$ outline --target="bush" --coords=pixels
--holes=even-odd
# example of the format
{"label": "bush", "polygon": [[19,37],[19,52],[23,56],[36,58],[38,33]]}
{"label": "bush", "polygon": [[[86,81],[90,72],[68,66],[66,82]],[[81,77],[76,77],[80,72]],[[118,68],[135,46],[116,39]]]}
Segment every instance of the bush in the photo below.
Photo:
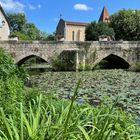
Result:
{"label": "bush", "polygon": [[12,58],[3,51],[5,50],[0,49],[0,98],[0,105],[3,109],[7,115],[10,114],[16,114],[18,106],[18,103],[22,101],[23,100],[23,96],[24,90],[23,81],[22,81],[25,77],[25,73],[22,69],[22,72],[20,68],[20,71],[15,64],[13,62]]}
{"label": "bush", "polygon": [[13,61],[10,56],[9,56],[5,53],[3,49],[0,49],[0,78],[2,78],[6,79],[6,78],[11,76],[17,72],[17,69],[13,62]]}
{"label": "bush", "polygon": [[139,72],[140,72],[140,62],[135,62],[137,63],[132,64],[129,69],[130,71]]}
{"label": "bush", "polygon": [[93,70],[93,65],[91,64],[85,64],[85,66],[82,65],[84,64],[80,64],[79,67],[79,71],[89,71]]}
{"label": "bush", "polygon": [[[65,54],[63,54],[63,56],[58,57],[56,56],[51,59],[51,63],[54,71],[71,71],[75,70],[75,66],[74,61],[73,59],[69,59],[69,57],[66,57],[70,54],[65,52]],[[66,58],[64,58],[65,55]]]}
{"label": "bush", "polygon": [[86,28],[85,35],[86,33],[86,40],[89,41],[95,41],[99,40],[100,36],[107,36],[111,38],[114,38],[115,33],[114,32],[113,28],[108,25],[110,24],[102,22],[97,23],[95,22],[91,22]]}
{"label": "bush", "polygon": [[27,77],[28,74],[27,73],[24,68],[18,68],[14,63],[11,57],[2,49],[0,49],[0,78],[2,79],[6,79],[14,75],[16,75],[23,80]]}
{"label": "bush", "polygon": [[107,60],[101,60],[99,63],[94,66],[94,69],[105,69],[109,68],[109,64]]}

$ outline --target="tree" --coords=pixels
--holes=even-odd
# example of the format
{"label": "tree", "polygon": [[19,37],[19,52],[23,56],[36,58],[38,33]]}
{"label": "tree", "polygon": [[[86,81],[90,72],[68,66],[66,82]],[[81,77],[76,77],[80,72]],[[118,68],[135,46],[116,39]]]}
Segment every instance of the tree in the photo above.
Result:
{"label": "tree", "polygon": [[9,13],[8,12],[7,17],[9,21],[10,27],[11,34],[10,32],[10,37],[18,37],[20,41],[21,40],[36,40],[40,39],[40,32],[38,28],[32,23],[27,22],[27,20],[25,14],[17,13]]}
{"label": "tree", "polygon": [[45,41],[54,41],[55,39],[55,33],[49,34],[45,32],[40,32],[40,40]]}
{"label": "tree", "polygon": [[33,23],[26,23],[23,29],[24,29],[23,32],[24,34],[28,36],[30,40],[38,40],[40,37],[40,32],[37,28]]}
{"label": "tree", "polygon": [[55,33],[51,34],[50,33],[47,37],[46,41],[54,41],[55,39]]}
{"label": "tree", "polygon": [[116,40],[121,40],[119,39],[128,40],[140,40],[140,10],[129,10],[131,9],[127,10],[124,9],[114,14],[110,17],[110,26],[114,29],[115,35]]}
{"label": "tree", "polygon": [[114,32],[113,28],[109,27],[109,24],[107,23],[101,22],[97,23],[95,22],[91,22],[86,28],[86,33],[85,31],[86,36],[86,40],[88,41],[92,41],[99,40],[99,37],[102,36],[108,36],[113,37],[114,36]]}
{"label": "tree", "polygon": [[15,32],[22,31],[23,30],[23,26],[25,25],[27,21],[25,15],[26,14],[20,13],[7,13],[7,17],[10,25],[10,30],[11,32]]}

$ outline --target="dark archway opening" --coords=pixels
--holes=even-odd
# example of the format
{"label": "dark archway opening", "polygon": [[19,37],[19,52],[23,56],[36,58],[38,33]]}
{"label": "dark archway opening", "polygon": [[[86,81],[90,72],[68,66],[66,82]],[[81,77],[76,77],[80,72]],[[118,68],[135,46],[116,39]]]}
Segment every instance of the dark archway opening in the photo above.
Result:
{"label": "dark archway opening", "polygon": [[32,55],[28,56],[24,58],[17,63],[18,67],[23,67],[27,69],[28,71],[32,71],[39,72],[37,71],[42,72],[47,71],[52,69],[51,65],[46,61],[43,59],[35,55]]}
{"label": "dark archway opening", "polygon": [[129,63],[122,58],[116,55],[110,54],[110,55],[101,60],[96,66],[96,68],[103,69],[128,69],[129,67]]}

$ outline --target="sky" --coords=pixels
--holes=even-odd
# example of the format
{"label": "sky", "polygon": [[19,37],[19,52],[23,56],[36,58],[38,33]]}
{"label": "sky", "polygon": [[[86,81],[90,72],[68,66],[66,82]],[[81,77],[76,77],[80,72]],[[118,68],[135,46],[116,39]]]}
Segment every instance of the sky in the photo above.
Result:
{"label": "sky", "polygon": [[98,21],[100,15],[104,5],[105,6],[106,6],[108,11],[110,15],[122,9],[140,9],[140,0],[0,0],[0,3],[3,8],[5,12],[12,12],[16,13],[21,12],[25,14],[27,18],[28,21],[34,23],[39,30],[49,33],[55,32],[56,28],[57,25],[61,15],[64,20],[70,21],[85,22]]}

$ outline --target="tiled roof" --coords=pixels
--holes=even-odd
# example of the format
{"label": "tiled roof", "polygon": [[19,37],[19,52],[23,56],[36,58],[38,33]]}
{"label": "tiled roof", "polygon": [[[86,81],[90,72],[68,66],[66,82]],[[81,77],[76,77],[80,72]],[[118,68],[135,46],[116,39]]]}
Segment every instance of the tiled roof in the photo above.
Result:
{"label": "tiled roof", "polygon": [[65,21],[67,25],[75,25],[84,26],[88,25],[88,23],[78,22],[69,21]]}

